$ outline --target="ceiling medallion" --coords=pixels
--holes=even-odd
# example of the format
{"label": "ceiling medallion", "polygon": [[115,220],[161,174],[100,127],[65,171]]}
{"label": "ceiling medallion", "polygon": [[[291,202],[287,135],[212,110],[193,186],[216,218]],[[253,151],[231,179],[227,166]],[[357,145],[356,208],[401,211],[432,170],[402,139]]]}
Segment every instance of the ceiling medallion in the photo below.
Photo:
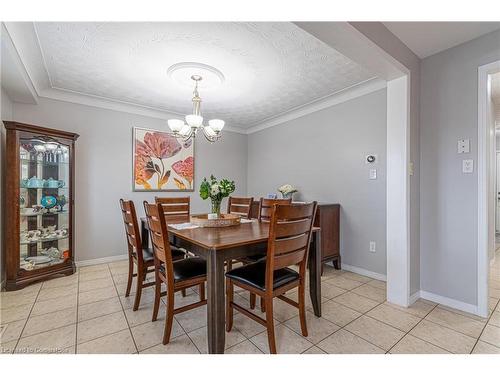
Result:
{"label": "ceiling medallion", "polygon": [[220,133],[224,126],[225,122],[219,119],[213,119],[208,121],[208,125],[203,125],[203,118],[201,115],[201,99],[199,95],[198,88],[199,83],[204,79],[201,75],[195,74],[190,77],[194,82],[195,84],[192,101],[193,105],[193,113],[185,116],[185,121],[178,119],[172,119],[168,120],[168,124],[175,137],[181,138],[185,141],[195,137],[199,129],[201,129],[206,139],[210,142],[214,142],[220,139],[221,135]]}
{"label": "ceiling medallion", "polygon": [[189,79],[193,76],[198,76],[203,77],[203,81],[198,83],[200,88],[206,90],[216,88],[224,83],[225,77],[221,71],[214,67],[206,64],[194,62],[179,62],[169,67],[166,74],[175,82],[181,86],[187,86],[192,87]]}

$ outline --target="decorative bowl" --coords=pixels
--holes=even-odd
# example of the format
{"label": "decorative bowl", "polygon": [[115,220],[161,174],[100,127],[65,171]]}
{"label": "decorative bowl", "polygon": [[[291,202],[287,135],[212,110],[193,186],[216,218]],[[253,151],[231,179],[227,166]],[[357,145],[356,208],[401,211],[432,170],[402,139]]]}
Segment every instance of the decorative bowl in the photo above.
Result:
{"label": "decorative bowl", "polygon": [[239,215],[231,214],[220,214],[218,218],[213,219],[209,219],[207,214],[202,214],[200,215],[192,215],[190,221],[191,223],[196,225],[200,227],[225,227],[239,225],[241,221],[241,217]]}

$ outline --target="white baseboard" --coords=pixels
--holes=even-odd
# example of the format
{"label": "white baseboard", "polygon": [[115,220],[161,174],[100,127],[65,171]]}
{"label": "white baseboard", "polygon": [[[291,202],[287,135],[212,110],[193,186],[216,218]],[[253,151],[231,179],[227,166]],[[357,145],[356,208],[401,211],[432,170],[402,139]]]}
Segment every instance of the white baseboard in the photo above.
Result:
{"label": "white baseboard", "polygon": [[378,280],[382,281],[386,281],[386,275],[381,274],[368,270],[358,267],[342,263],[341,266],[342,269],[348,271],[372,278]]}
{"label": "white baseboard", "polygon": [[440,304],[459,310],[469,313],[473,314],[478,315],[478,309],[477,305],[470,304],[443,296],[421,290],[419,293],[420,298],[421,298]]}
{"label": "white baseboard", "polygon": [[75,263],[77,267],[81,267],[94,265],[112,262],[123,260],[127,260],[128,258],[128,254],[124,254],[122,255],[114,256],[99,258],[87,260],[80,261],[76,261]]}
{"label": "white baseboard", "polygon": [[409,302],[410,306],[416,302],[421,296],[420,295],[420,291],[415,292],[414,294],[410,295]]}

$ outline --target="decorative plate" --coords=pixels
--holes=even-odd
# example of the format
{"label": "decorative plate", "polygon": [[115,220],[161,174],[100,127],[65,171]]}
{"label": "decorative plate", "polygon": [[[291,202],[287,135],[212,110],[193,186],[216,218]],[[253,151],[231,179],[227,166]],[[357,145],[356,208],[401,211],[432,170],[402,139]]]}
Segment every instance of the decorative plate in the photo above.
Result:
{"label": "decorative plate", "polygon": [[24,259],[27,261],[31,261],[35,263],[36,264],[42,264],[51,262],[53,260],[48,256],[34,256],[32,257],[28,257]]}
{"label": "decorative plate", "polygon": [[49,195],[42,197],[41,201],[41,205],[45,208],[50,209],[56,206],[57,202],[57,201],[56,197]]}
{"label": "decorative plate", "polygon": [[239,225],[241,218],[239,215],[231,214],[222,214],[217,218],[213,219],[209,219],[207,214],[203,214],[199,215],[192,215],[190,220],[192,224],[194,224],[200,227],[223,227]]}

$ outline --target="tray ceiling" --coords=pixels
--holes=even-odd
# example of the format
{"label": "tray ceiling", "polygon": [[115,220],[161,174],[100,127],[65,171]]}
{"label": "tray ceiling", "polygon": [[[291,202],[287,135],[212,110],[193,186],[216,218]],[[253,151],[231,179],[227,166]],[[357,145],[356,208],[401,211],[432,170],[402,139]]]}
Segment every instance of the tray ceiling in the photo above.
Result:
{"label": "tray ceiling", "polygon": [[349,87],[374,78],[374,74],[368,71],[291,23],[34,23],[50,83],[53,88],[183,114],[191,113],[191,87],[178,84],[167,75],[167,70],[171,65],[181,62],[198,62],[215,67],[225,75],[223,84],[214,88],[200,89],[203,115],[207,118],[222,118],[231,127],[247,128],[284,113]]}

